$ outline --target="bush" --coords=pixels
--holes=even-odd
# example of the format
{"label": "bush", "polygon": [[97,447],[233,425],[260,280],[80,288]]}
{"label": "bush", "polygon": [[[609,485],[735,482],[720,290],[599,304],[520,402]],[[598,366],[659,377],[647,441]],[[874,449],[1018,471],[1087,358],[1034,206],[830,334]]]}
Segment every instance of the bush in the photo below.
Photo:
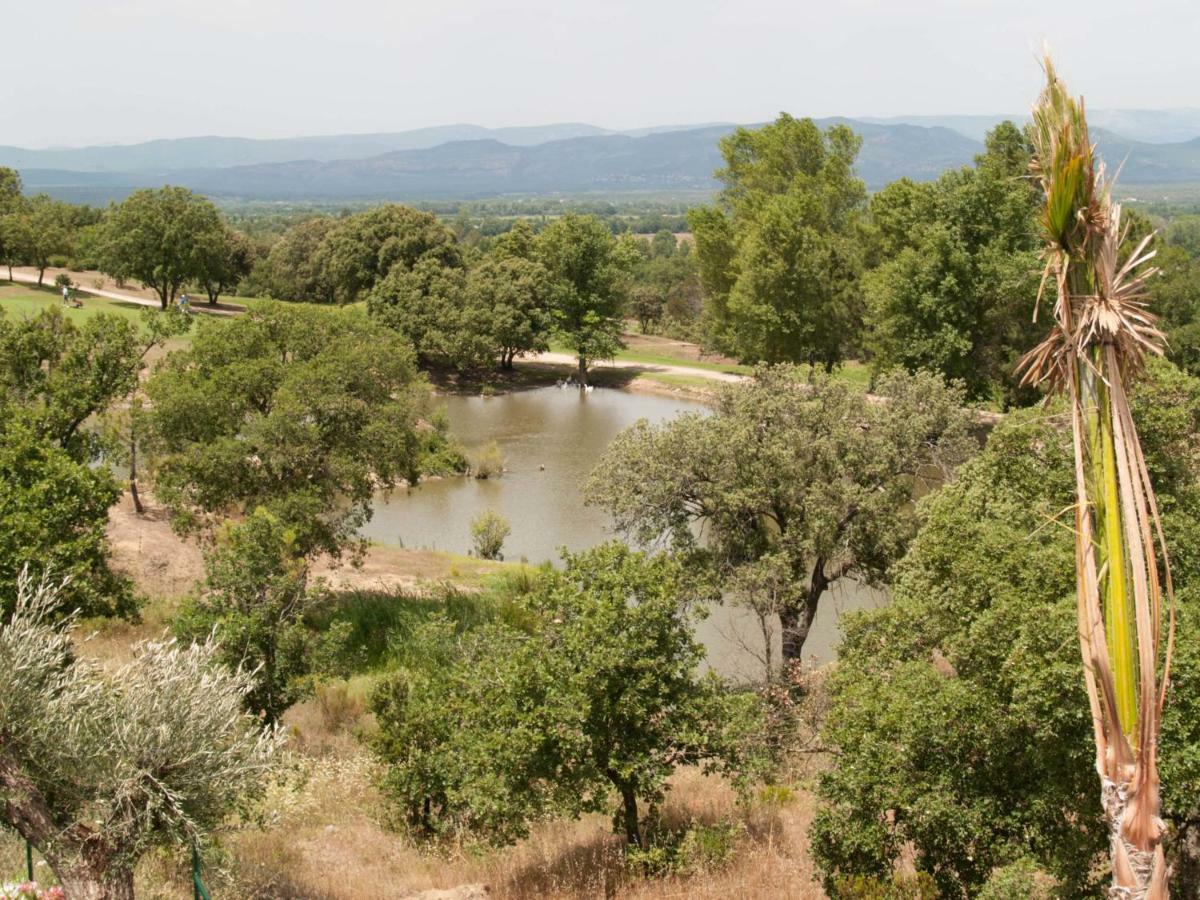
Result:
{"label": "bush", "polygon": [[1050,900],[1054,895],[1054,880],[1037,866],[1035,862],[1029,859],[1024,859],[995,870],[979,892],[977,900]]}
{"label": "bush", "polygon": [[489,508],[471,521],[471,529],[475,553],[482,558],[491,560],[502,559],[502,549],[504,541],[511,532],[511,526],[507,520]]}
{"label": "bush", "polygon": [[55,278],[54,284],[60,288],[65,287],[70,288],[74,286],[71,277],[66,273],[59,273]]}
{"label": "bush", "polygon": [[837,900],[940,900],[936,884],[930,875],[923,873],[913,875],[895,875],[888,879],[859,876],[838,879],[833,886],[832,895]]}
{"label": "bush", "polygon": [[504,457],[496,442],[492,441],[474,453],[472,459],[471,472],[476,479],[487,479],[493,477],[500,477],[504,470]]}

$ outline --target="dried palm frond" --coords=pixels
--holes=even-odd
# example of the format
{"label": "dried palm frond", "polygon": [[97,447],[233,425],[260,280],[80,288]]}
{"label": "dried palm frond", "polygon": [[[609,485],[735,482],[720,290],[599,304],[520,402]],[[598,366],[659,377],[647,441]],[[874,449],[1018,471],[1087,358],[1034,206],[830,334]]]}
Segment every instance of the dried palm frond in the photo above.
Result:
{"label": "dried palm frond", "polygon": [[[1166,548],[1153,489],[1130,410],[1126,384],[1143,370],[1146,353],[1162,353],[1164,338],[1146,304],[1146,281],[1158,271],[1148,264],[1155,255],[1148,235],[1122,261],[1121,250],[1128,236],[1089,138],[1083,101],[1072,98],[1046,58],[1047,84],[1033,110],[1031,133],[1036,153],[1031,168],[1045,195],[1039,221],[1044,236],[1042,291],[1049,284],[1055,289],[1054,323],[1048,337],[1020,360],[1025,384],[1045,383],[1052,392],[1066,394],[1071,409],[1077,497],[1075,527],[1079,637],[1092,718],[1103,805],[1111,830],[1113,879],[1109,897],[1165,900],[1167,893],[1159,799],[1157,745],[1173,647],[1173,591]],[[1164,590],[1171,611],[1165,644],[1162,632]]]}

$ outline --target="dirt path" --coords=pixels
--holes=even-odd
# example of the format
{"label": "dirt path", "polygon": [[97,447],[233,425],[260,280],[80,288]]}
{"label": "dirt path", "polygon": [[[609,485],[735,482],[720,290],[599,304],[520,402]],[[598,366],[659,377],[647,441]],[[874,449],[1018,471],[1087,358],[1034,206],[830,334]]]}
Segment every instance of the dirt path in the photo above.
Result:
{"label": "dirt path", "polygon": [[[166,511],[146,495],[146,511],[142,514],[135,513],[129,494],[125,493],[110,511],[107,533],[112,551],[113,568],[130,577],[142,594],[159,599],[178,599],[191,593],[204,572],[202,552],[197,541],[183,539],[171,529]],[[420,590],[423,584],[447,580],[468,587],[482,575],[505,569],[505,564],[431,551],[372,545],[358,566],[319,558],[311,570],[314,578],[324,578],[334,590]]]}
{"label": "dirt path", "polygon": [[[74,286],[76,292],[146,307],[158,308],[162,305],[157,298],[143,296],[130,292],[90,287],[77,282]],[[239,310],[219,306],[214,308],[205,303],[190,304],[192,312],[229,316],[238,314]],[[37,272],[13,268],[13,282],[36,285],[39,281]],[[63,272],[78,277],[81,273],[73,273],[63,269],[47,269],[43,284],[49,286],[53,286],[55,277]]]}
{"label": "dirt path", "polygon": [[[698,368],[682,365],[651,363],[620,359],[595,362],[591,365],[590,370],[611,368],[616,369],[633,370],[644,373],[661,374],[670,374],[703,378],[721,382],[739,382],[745,380],[746,376],[714,370]],[[524,361],[577,366],[577,358],[571,354],[547,352],[525,357]],[[516,360],[519,365],[523,360]]]}

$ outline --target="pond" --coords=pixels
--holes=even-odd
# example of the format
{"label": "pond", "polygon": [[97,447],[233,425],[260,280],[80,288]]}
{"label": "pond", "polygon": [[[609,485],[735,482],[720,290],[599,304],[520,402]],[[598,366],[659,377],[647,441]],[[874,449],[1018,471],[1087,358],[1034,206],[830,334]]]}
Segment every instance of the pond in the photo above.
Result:
{"label": "pond", "polygon": [[[615,536],[606,512],[583,503],[583,484],[614,436],[641,418],[658,423],[686,412],[706,412],[705,404],[679,398],[599,388],[589,392],[551,387],[488,397],[450,395],[442,398],[452,431],[469,453],[495,440],[506,459],[503,478],[482,480],[459,477],[432,480],[377,502],[374,517],[362,533],[380,543],[467,553],[471,548],[470,521],[482,511],[491,508],[511,522],[512,532],[504,544],[507,560],[558,561],[560,547],[577,552]],[[725,605],[713,610],[697,629],[709,652],[709,663],[722,674],[742,678],[760,677],[763,640],[757,619],[741,608]],[[825,597],[806,646],[806,655],[819,665],[833,659],[837,635],[837,618],[842,610],[880,605],[884,596],[849,582],[833,588]],[[778,634],[774,635],[774,657],[778,660]]]}

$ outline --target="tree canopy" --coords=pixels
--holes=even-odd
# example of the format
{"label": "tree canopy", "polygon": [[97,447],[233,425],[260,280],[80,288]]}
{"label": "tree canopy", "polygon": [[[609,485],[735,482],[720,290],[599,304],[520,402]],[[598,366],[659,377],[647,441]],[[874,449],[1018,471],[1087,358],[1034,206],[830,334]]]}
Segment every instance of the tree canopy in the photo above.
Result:
{"label": "tree canopy", "polygon": [[619,349],[624,307],[626,277],[642,256],[628,238],[616,239],[596,217],[568,214],[554,221],[537,235],[533,255],[555,280],[557,297],[557,326],[559,334],[577,358],[579,381],[586,383],[588,365],[592,360],[610,358]]}
{"label": "tree canopy", "polygon": [[933,183],[895,182],[871,198],[871,215],[880,233],[884,262],[865,277],[867,338],[865,342],[876,373],[900,366],[910,370],[927,368],[964,382],[971,398],[994,398],[1012,402],[1018,394],[1014,371],[1017,358],[1036,341],[1033,308],[1039,285],[1038,241],[1034,220],[1037,193],[1027,174],[1032,150],[1017,127],[1006,121],[988,133],[985,152],[977,157],[975,166],[949,172]]}
{"label": "tree canopy", "polygon": [[862,140],[843,124],[823,132],[809,119],[798,120],[782,113],[775,122],[759,129],[739,129],[721,141],[725,165],[715,176],[725,184],[717,206],[692,211],[688,217],[696,234],[700,275],[711,305],[707,319],[710,343],[749,362],[806,362],[830,369],[844,358],[848,339],[862,319],[857,284],[864,264],[860,226],[866,196],[864,184],[854,176],[853,165]]}
{"label": "tree canopy", "polygon": [[[897,570],[891,604],[844,620],[845,636],[829,685],[832,701],[824,738],[838,754],[820,789],[824,805],[812,828],[814,852],[827,877],[886,874],[911,844],[917,867],[935,876],[943,897],[974,896],[993,868],[1029,857],[1060,881],[1066,897],[1093,896],[1107,856],[1107,831],[1096,795],[1091,723],[1083,686],[1076,625],[1073,537],[1069,527],[1074,481],[1069,425],[1058,407],[1013,413],[996,428],[982,453],[921,506],[922,528]],[[1135,417],[1159,497],[1181,602],[1180,641],[1161,747],[1165,816],[1172,825],[1171,851],[1178,860],[1175,882],[1184,896],[1196,891],[1200,876],[1192,851],[1200,785],[1200,712],[1196,705],[1200,653],[1189,602],[1200,576],[1200,467],[1195,450],[1200,428],[1200,383],[1158,363],[1133,399]]]}
{"label": "tree canopy", "polygon": [[322,551],[336,554],[370,516],[372,495],[404,478],[414,482],[425,460],[424,451],[436,435],[420,424],[427,407],[428,390],[417,375],[412,351],[398,334],[371,321],[362,311],[306,307],[263,301],[232,321],[203,320],[190,347],[169,355],[146,386],[152,406],[156,494],[171,508],[176,525],[186,530],[212,525],[233,511],[250,512],[261,506],[294,531],[298,555]]}
{"label": "tree canopy", "polygon": [[110,212],[106,220],[102,266],[103,270],[117,277],[138,280],[155,292],[164,310],[171,306],[183,285],[204,278],[226,237],[225,227],[215,206],[206,199],[182,187],[167,186],[159,189],[142,189],[134,192]]}
{"label": "tree canopy", "polygon": [[666,791],[668,778],[677,766],[692,763],[741,772],[748,763],[746,734],[755,721],[755,697],[727,693],[713,676],[701,677],[695,672],[704,652],[693,633],[692,590],[679,563],[664,555],[649,557],[612,542],[566,558],[563,572],[547,572],[521,604],[529,627],[492,626],[456,639],[447,622],[433,622],[414,642],[436,661],[436,673],[403,666],[382,684],[373,703],[381,728],[374,747],[389,768],[383,787],[409,825],[425,835],[465,830],[491,842],[508,843],[527,834],[530,822],[546,814],[574,816],[603,808],[614,789],[621,800],[614,824],[632,845],[643,841],[640,803],[656,805]]}
{"label": "tree canopy", "polygon": [[[880,403],[844,383],[820,376],[809,386],[792,367],[759,368],[752,383],[723,387],[712,415],[684,414],[658,426],[640,422],[616,437],[588,482],[587,498],[610,512],[618,529],[645,543],[664,541],[727,577],[770,555],[785,567],[792,587],[779,604],[785,660],[798,660],[819,603],[829,585],[848,575],[876,583],[902,554],[916,527],[911,504],[916,486],[938,468],[943,474],[970,454],[970,414],[962,409],[962,391],[927,373],[891,375],[880,384]],[[699,542],[695,526],[703,526],[707,540]]]}
{"label": "tree canopy", "polygon": [[455,267],[461,264],[461,254],[452,231],[441,224],[433,214],[398,204],[386,204],[337,222],[324,237],[317,252],[317,261],[339,301],[345,303],[358,300],[393,271],[411,272],[421,260],[431,260],[442,266]]}

